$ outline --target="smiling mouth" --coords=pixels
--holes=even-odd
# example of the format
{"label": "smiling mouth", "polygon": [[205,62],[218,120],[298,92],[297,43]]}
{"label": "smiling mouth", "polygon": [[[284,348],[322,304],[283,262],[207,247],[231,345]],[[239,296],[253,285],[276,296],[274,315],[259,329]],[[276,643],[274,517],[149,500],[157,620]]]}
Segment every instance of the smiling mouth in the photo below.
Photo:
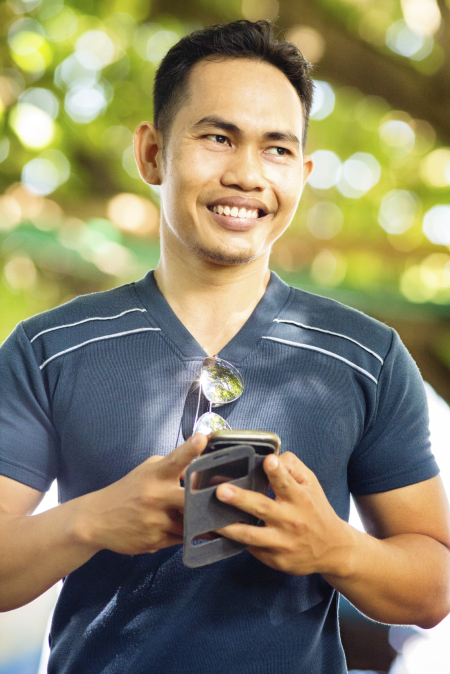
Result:
{"label": "smiling mouth", "polygon": [[247,209],[243,207],[239,208],[235,206],[231,207],[227,205],[216,205],[206,207],[212,212],[221,215],[242,219],[257,219],[265,216],[264,210],[258,209]]}

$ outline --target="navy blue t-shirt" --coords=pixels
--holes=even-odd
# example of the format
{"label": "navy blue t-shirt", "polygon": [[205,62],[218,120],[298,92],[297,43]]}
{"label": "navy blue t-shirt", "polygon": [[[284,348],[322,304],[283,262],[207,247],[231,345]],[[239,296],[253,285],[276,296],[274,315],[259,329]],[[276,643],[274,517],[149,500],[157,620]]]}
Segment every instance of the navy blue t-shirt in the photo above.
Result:
{"label": "navy blue t-shirt", "polygon": [[[62,502],[111,484],[153,454],[165,455],[182,442],[181,421],[188,392],[206,354],[170,309],[150,272],[143,280],[106,292],[82,297],[21,323],[0,349],[0,473],[39,490],[46,490],[56,477]],[[183,566],[180,545],[156,553],[130,556],[104,550],[66,578],[55,612],[51,633],[50,674],[187,674],[299,674],[342,674],[346,669],[337,626],[337,600],[335,590],[318,574],[296,577],[268,568],[246,552],[196,570]],[[272,430],[280,436],[283,450],[295,453],[317,476],[333,508],[341,518],[348,519],[350,494],[361,495],[396,489],[433,477],[439,472],[430,450],[425,391],[417,368],[393,329],[339,303],[288,287],[273,273],[267,291],[245,325],[218,355],[238,367],[244,378],[244,394],[236,401],[217,409],[233,429]]]}

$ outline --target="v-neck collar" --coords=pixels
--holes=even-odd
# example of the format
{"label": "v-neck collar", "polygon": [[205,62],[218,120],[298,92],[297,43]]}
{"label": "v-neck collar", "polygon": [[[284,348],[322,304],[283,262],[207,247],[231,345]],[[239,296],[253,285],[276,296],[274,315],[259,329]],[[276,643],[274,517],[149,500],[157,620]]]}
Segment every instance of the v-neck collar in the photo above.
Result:
{"label": "v-neck collar", "polygon": [[[246,322],[238,332],[219,353],[220,357],[238,366],[266,332],[289,298],[291,290],[275,273],[271,272],[269,283],[263,296]],[[154,322],[161,330],[165,339],[182,360],[202,360],[208,355],[175,314],[158,288],[154,276],[154,272],[150,271],[144,278],[134,284],[140,300]]]}

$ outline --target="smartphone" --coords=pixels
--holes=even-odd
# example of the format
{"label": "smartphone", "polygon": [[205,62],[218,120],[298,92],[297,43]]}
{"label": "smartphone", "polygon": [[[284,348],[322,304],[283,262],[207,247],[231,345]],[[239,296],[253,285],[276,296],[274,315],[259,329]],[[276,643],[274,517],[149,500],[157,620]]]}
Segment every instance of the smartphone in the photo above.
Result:
{"label": "smartphone", "polygon": [[[268,487],[267,477],[262,467],[263,459],[270,453],[279,454],[281,440],[275,433],[263,431],[233,430],[222,430],[211,433],[207,445],[201,456],[214,452],[236,446],[249,445],[253,448],[255,453],[253,486],[253,490],[265,493]],[[202,489],[208,486],[216,486],[222,482],[229,481],[242,477],[245,473],[245,461],[237,462],[230,461],[230,463],[222,465],[218,474],[214,466],[209,469],[198,472],[195,477],[196,483],[193,488]]]}
{"label": "smartphone", "polygon": [[236,430],[220,430],[212,433],[209,437],[208,443],[202,455],[237,444],[248,444],[254,447],[257,453],[265,456],[271,453],[278,454],[280,449],[281,441],[278,435],[272,432],[264,431]]}
{"label": "smartphone", "polygon": [[279,454],[281,440],[276,434],[263,431],[230,431],[215,431],[210,437],[207,446],[201,456],[193,460],[186,471],[185,482],[184,536],[183,561],[189,567],[202,566],[239,553],[245,549],[245,545],[215,534],[215,530],[236,522],[255,525],[259,522],[255,517],[231,505],[219,501],[215,495],[216,485],[226,482],[230,482],[244,489],[267,493],[268,481],[262,465],[265,457],[271,453]]}

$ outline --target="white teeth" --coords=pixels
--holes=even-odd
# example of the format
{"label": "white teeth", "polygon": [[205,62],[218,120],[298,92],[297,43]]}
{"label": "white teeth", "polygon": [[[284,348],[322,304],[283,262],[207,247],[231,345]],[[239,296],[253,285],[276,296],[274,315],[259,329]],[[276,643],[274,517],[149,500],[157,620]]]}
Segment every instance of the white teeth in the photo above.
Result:
{"label": "white teeth", "polygon": [[221,215],[237,217],[241,219],[257,219],[259,214],[258,209],[247,209],[243,207],[239,208],[237,207],[232,207],[219,205],[212,207],[212,211]]}

